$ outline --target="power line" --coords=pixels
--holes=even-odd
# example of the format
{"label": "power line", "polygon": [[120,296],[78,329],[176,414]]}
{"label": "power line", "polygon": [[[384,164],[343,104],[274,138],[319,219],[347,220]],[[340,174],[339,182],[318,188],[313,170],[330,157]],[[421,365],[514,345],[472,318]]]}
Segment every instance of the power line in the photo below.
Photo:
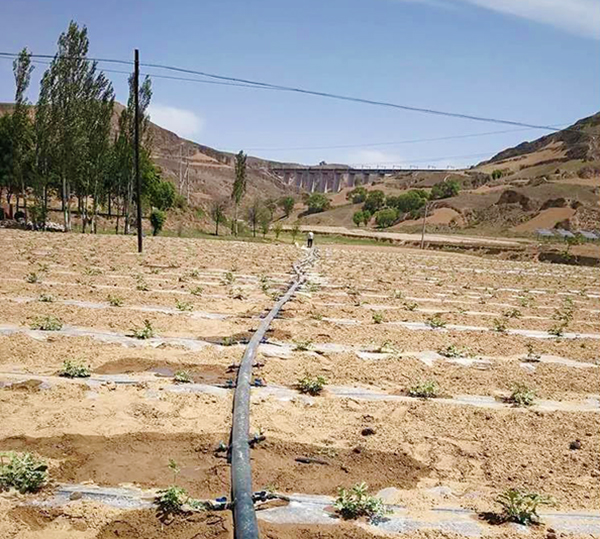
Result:
{"label": "power line", "polygon": [[415,139],[411,139],[399,141],[378,142],[372,143],[351,144],[341,145],[295,147],[259,148],[247,148],[247,151],[288,151],[311,150],[343,149],[352,148],[358,148],[384,146],[389,146],[418,143],[440,141],[468,138],[518,132],[529,131],[535,128],[516,128],[512,129],[477,133],[458,135],[450,135],[442,137]]}
{"label": "power line", "polygon": [[[149,63],[142,63],[142,67],[147,67],[197,75],[216,80],[236,83],[282,91],[328,98],[342,101],[359,103],[433,115],[491,123],[538,129],[555,132],[560,129],[550,126],[523,122],[461,113],[428,108],[418,107],[395,103],[332,93],[251,80],[243,78],[220,75],[208,72],[177,67],[163,64]],[[132,65],[131,61],[104,58],[70,57],[62,57],[68,59],[85,59],[90,61],[116,63],[126,65]],[[54,59],[54,55],[31,54],[31,58],[39,58]],[[0,52],[0,56],[17,57],[16,53]]]}

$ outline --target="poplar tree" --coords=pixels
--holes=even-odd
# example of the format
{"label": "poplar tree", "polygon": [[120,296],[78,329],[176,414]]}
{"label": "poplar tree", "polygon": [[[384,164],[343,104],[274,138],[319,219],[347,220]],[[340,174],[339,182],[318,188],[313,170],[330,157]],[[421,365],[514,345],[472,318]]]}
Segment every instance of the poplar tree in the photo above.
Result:
{"label": "poplar tree", "polygon": [[247,182],[246,177],[246,156],[242,150],[235,156],[235,179],[233,185],[231,197],[234,203],[234,218],[232,228],[235,236],[238,236],[238,209],[242,199],[246,191],[246,186]]}

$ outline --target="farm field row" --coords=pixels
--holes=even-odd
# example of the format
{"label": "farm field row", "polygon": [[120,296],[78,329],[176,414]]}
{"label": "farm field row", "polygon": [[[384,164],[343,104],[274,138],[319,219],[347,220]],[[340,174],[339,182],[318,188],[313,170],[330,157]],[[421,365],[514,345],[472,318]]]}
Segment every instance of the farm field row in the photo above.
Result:
{"label": "farm field row", "polygon": [[[462,255],[385,248],[328,246],[322,249],[307,283],[272,325],[258,353],[252,402],[251,431],[266,438],[252,449],[254,488],[287,494],[335,496],[339,487],[349,488],[364,481],[395,510],[387,529],[406,513],[403,537],[448,537],[448,528],[430,519],[430,511],[455,511],[454,530],[459,535],[507,536],[516,533],[510,524],[492,525],[476,515],[499,510],[495,498],[505,489],[518,488],[551,496],[558,505],[542,511],[559,533],[569,529],[561,519],[577,513],[593,520],[600,509],[598,433],[600,429],[597,322],[599,272],[585,268],[563,268],[538,264],[493,261]],[[233,537],[229,512],[205,512],[159,521],[150,502],[155,491],[174,482],[168,459],[178,462],[177,484],[199,499],[229,496],[229,464],[219,447],[227,443],[231,424],[232,388],[244,343],[290,278],[292,265],[303,255],[295,246],[160,238],[149,239],[143,257],[131,252],[131,238],[41,234],[1,231],[0,242],[6,255],[2,262],[0,322],[0,451],[30,452],[48,462],[51,482],[34,495],[0,494],[0,536],[14,538],[195,537]],[[263,537],[374,538],[386,529],[341,522],[318,510],[314,519],[294,520],[286,510],[308,502],[277,503],[257,511]],[[147,497],[125,508],[86,494],[64,499],[59,505],[45,506],[61,488],[98,488],[141,488]],[[298,379],[307,375],[326,379],[323,393],[311,397],[298,392]],[[89,378],[71,379],[59,376],[66,360],[88,367]],[[517,385],[533,393],[532,406],[516,406],[507,401]],[[415,385],[432,383],[438,398],[412,398]],[[40,320],[59,319],[62,328],[32,330]],[[503,315],[509,309],[493,303],[516,304],[521,316]],[[581,525],[572,527],[573,536],[599,532]],[[540,525],[529,536],[544,538],[548,529]],[[549,326],[563,323],[561,335],[548,334]],[[506,321],[504,331],[492,326],[495,317]],[[153,334],[139,338],[147,320]],[[467,314],[467,310],[495,312],[490,316]],[[173,379],[181,371],[190,378],[183,383]],[[480,326],[486,330],[458,329],[460,325]],[[121,298],[121,305],[110,304],[109,295]]]}

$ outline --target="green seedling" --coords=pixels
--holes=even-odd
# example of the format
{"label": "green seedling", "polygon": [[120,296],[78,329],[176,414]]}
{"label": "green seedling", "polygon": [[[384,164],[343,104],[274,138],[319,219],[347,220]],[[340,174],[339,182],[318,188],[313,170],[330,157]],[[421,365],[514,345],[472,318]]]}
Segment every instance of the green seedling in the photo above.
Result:
{"label": "green seedling", "polygon": [[368,494],[368,487],[364,482],[354,486],[348,490],[341,488],[338,489],[338,496],[334,502],[334,507],[337,513],[344,519],[356,519],[364,516],[372,520],[382,517],[389,512],[386,508],[382,499]]}
{"label": "green seedling", "polygon": [[19,454],[14,452],[0,453],[0,491],[14,488],[21,493],[36,492],[48,481],[48,467],[45,462],[36,458],[30,453]]}
{"label": "green seedling", "polygon": [[440,314],[436,312],[436,314],[428,318],[427,319],[427,323],[431,328],[436,329],[441,329],[445,327],[446,325],[446,321],[444,321]]}
{"label": "green seedling", "polygon": [[410,311],[415,311],[418,307],[418,303],[409,301],[405,301],[403,304],[405,310]]}
{"label": "green seedling", "polygon": [[502,515],[503,520],[517,523],[523,525],[529,525],[539,523],[538,507],[545,505],[554,505],[554,501],[549,497],[544,496],[537,493],[531,493],[515,489],[508,489],[497,497],[496,501],[502,506]]}
{"label": "green seedling", "polygon": [[512,389],[511,395],[506,399],[511,403],[518,407],[526,407],[530,406],[534,403],[536,395],[535,391],[530,389],[526,385],[522,384],[516,384]]}
{"label": "green seedling", "polygon": [[41,293],[38,299],[38,301],[43,302],[51,303],[55,301],[54,297],[52,295],[45,293]]}
{"label": "green seedling", "polygon": [[229,271],[225,273],[223,278],[225,284],[230,285],[234,283],[235,281],[235,276],[233,272],[231,271]]}
{"label": "green seedling", "polygon": [[515,308],[516,309],[511,309],[506,311],[503,313],[503,317],[508,318],[521,318],[522,314],[520,310]]}
{"label": "green seedling", "polygon": [[193,295],[198,296],[202,295],[203,291],[204,290],[202,286],[196,286],[190,289],[190,293]]}
{"label": "green seedling", "polygon": [[48,315],[39,317],[34,320],[30,327],[32,330],[53,331],[57,331],[61,330],[63,326],[63,322],[59,318],[52,316]]}
{"label": "green seedling", "polygon": [[33,284],[38,282],[39,280],[39,276],[34,272],[30,272],[32,273],[27,274],[25,278],[25,281],[28,283]]}
{"label": "green seedling", "polygon": [[539,362],[541,359],[541,355],[535,352],[534,348],[532,344],[528,343],[526,346],[527,350],[527,354],[524,359],[525,362],[534,363]]}
{"label": "green seedling", "polygon": [[507,319],[503,317],[501,318],[497,318],[493,319],[493,330],[500,333],[504,333],[507,332],[508,326]]}
{"label": "green seedling", "polygon": [[315,376],[311,376],[308,372],[303,377],[299,378],[297,382],[297,386],[298,390],[302,393],[311,395],[315,396],[321,393],[327,383],[327,381],[324,377],[319,375]]}
{"label": "green seedling", "polygon": [[434,380],[427,381],[421,382],[413,386],[409,389],[408,394],[411,397],[426,399],[435,398],[439,395],[439,388],[438,384]]}
{"label": "green seedling", "polygon": [[308,351],[311,349],[312,345],[312,340],[302,340],[298,341],[294,341],[295,345],[294,351]]}
{"label": "green seedling", "polygon": [[133,328],[132,333],[133,337],[143,340],[152,338],[155,335],[153,327],[150,321],[146,319],[142,328]]}
{"label": "green seedling", "polygon": [[439,350],[438,353],[443,356],[448,358],[465,357],[471,355],[467,348],[461,348],[453,344],[451,344]]}
{"label": "green seedling", "polygon": [[90,376],[90,371],[89,367],[82,362],[77,362],[70,360],[66,360],[63,362],[63,366],[59,374],[61,376],[71,378],[86,378]]}
{"label": "green seedling", "polygon": [[176,372],[175,373],[173,378],[175,382],[180,383],[190,383],[192,382],[192,378],[190,374],[186,371],[181,370]]}
{"label": "green seedling", "polygon": [[182,312],[188,312],[193,311],[193,306],[191,303],[184,301],[180,300],[176,300],[176,309]]}
{"label": "green seedling", "polygon": [[384,317],[382,313],[378,312],[373,312],[372,315],[373,323],[376,324],[380,324],[384,321]]}
{"label": "green seedling", "polygon": [[113,307],[121,307],[123,304],[123,300],[121,297],[113,295],[109,295],[107,299],[110,306]]}

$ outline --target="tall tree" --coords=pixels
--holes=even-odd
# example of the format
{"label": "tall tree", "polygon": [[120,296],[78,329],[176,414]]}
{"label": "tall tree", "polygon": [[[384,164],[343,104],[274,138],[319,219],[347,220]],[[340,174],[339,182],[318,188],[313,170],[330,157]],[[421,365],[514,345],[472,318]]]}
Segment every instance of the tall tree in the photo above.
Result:
{"label": "tall tree", "polygon": [[247,209],[247,217],[248,221],[252,227],[253,232],[253,236],[256,237],[256,230],[261,220],[261,213],[266,211],[263,205],[262,201],[256,198],[252,202]]}
{"label": "tall tree", "polygon": [[246,191],[247,182],[246,177],[246,156],[242,150],[236,155],[235,162],[235,179],[233,185],[231,197],[234,203],[234,212],[233,225],[234,235],[238,236],[238,209],[242,199]]}
{"label": "tall tree", "polygon": [[14,185],[20,192],[23,202],[23,210],[27,219],[26,182],[30,174],[31,164],[31,154],[33,146],[31,120],[29,116],[29,103],[25,94],[30,83],[31,73],[33,69],[30,54],[25,47],[13,62],[13,70],[16,88],[14,109],[12,114],[13,132],[12,143],[13,159],[13,179]]}

